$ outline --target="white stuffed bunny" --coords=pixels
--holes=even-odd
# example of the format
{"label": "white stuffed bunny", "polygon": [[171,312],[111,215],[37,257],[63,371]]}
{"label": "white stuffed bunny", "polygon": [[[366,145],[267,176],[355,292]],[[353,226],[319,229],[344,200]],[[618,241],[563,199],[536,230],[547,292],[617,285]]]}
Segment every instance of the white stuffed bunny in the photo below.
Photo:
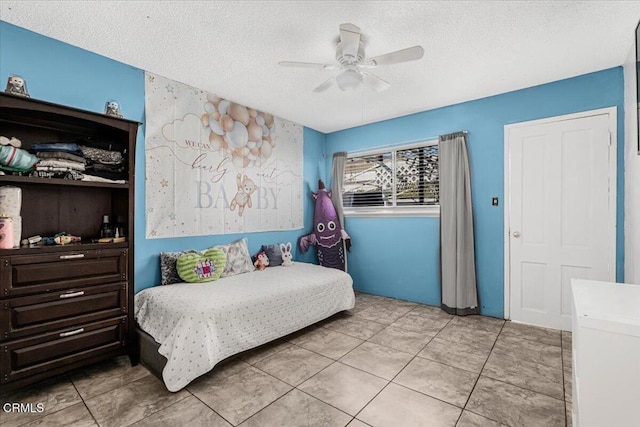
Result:
{"label": "white stuffed bunny", "polygon": [[283,262],[282,265],[287,267],[293,265],[291,249],[292,249],[292,245],[291,242],[289,242],[285,244],[282,243],[280,244],[281,254]]}

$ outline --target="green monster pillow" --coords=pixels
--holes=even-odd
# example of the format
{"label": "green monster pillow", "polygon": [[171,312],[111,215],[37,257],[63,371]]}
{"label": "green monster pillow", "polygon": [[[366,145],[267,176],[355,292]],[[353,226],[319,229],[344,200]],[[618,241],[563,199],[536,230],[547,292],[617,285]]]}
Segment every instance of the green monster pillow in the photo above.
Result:
{"label": "green monster pillow", "polygon": [[217,280],[221,275],[224,270],[226,259],[226,255],[223,250],[216,248],[211,248],[202,253],[184,253],[177,259],[176,266],[179,277],[186,282],[191,283],[199,283]]}

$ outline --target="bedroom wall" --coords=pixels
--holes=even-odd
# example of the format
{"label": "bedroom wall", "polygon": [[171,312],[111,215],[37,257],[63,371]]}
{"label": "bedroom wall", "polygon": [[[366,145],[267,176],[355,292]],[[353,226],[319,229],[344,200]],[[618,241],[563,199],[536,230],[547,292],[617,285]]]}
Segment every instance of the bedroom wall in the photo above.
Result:
{"label": "bedroom wall", "polygon": [[[477,279],[481,314],[503,318],[504,306],[504,265],[503,232],[504,171],[503,166],[504,126],[508,124],[612,106],[618,106],[617,266],[616,273],[619,282],[624,276],[623,211],[624,187],[623,77],[622,66],[610,69],[534,87],[336,132],[327,135],[327,151],[326,176],[330,176],[332,153],[340,151],[354,151],[418,140],[461,130],[469,130],[468,136],[475,224]],[[354,279],[356,290],[438,305],[440,301],[438,265],[439,219],[432,217],[408,218],[360,218],[350,217],[345,220],[347,232],[351,235],[353,244],[349,258],[349,270]],[[493,196],[499,197],[500,205],[495,207],[490,204]]]}
{"label": "bedroom wall", "polygon": [[[3,91],[8,74],[18,74],[26,79],[29,92],[35,98],[97,112],[103,112],[105,100],[113,98],[121,103],[123,115],[130,119],[144,123],[144,78],[142,70],[1,21],[0,22],[0,83]],[[158,254],[162,251],[175,251],[193,248],[200,249],[234,240],[241,235],[225,235],[167,239],[145,240],[145,185],[144,125],[139,128],[136,151],[136,168],[135,201],[136,205],[135,236],[135,291],[159,284],[160,278]],[[325,164],[322,155],[325,142],[324,134],[304,128],[304,189],[315,188]],[[297,237],[312,230],[312,198],[307,196],[304,206],[304,229],[284,232],[248,233],[249,249],[254,253],[263,244],[287,241],[297,242]],[[303,255],[294,250],[294,259],[312,262],[316,259],[314,250]]]}
{"label": "bedroom wall", "polygon": [[625,137],[625,202],[625,271],[624,278],[626,283],[640,284],[640,155],[638,155],[638,103],[636,88],[636,53],[634,40],[630,38],[631,48],[624,65],[624,69]]}

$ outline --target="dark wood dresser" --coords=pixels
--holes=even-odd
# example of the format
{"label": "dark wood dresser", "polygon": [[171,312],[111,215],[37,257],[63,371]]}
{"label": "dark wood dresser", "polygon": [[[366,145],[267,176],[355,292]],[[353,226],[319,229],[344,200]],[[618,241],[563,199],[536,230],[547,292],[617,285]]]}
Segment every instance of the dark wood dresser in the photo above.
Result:
{"label": "dark wood dresser", "polygon": [[[27,98],[0,93],[0,135],[19,138],[26,149],[36,143],[61,142],[76,143],[123,152],[126,183],[98,182],[10,175],[0,176],[0,186],[19,186],[22,196],[22,238],[38,235],[51,236],[63,232],[82,237],[82,242],[63,245],[22,246],[17,249],[0,249],[0,392],[12,390],[97,361],[128,353],[133,364],[137,364],[137,355],[133,341],[133,317],[134,177],[135,143],[139,123],[132,121]],[[127,241],[116,243],[95,243],[99,236],[103,215],[118,219]]]}

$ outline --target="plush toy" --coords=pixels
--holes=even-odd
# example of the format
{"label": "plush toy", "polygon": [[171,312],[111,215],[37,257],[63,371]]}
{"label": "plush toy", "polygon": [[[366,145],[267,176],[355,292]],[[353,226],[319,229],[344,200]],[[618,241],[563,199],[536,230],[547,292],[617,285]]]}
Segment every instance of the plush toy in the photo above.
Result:
{"label": "plush toy", "polygon": [[268,265],[269,267],[269,260],[266,253],[262,250],[256,257],[256,259],[254,263],[254,266],[259,270],[264,270]]}
{"label": "plush toy", "polygon": [[285,244],[280,243],[281,254],[283,262],[282,263],[283,266],[288,267],[293,265],[291,249],[292,249],[292,245],[291,242],[289,242]]}
{"label": "plush toy", "polygon": [[350,237],[341,226],[339,219],[331,198],[331,191],[327,191],[323,182],[319,180],[317,193],[311,193],[316,201],[314,215],[314,232],[300,238],[299,245],[302,252],[306,253],[310,245],[317,245],[317,253],[319,264],[326,267],[340,269],[345,271],[346,267],[344,249],[349,250],[351,245]]}

